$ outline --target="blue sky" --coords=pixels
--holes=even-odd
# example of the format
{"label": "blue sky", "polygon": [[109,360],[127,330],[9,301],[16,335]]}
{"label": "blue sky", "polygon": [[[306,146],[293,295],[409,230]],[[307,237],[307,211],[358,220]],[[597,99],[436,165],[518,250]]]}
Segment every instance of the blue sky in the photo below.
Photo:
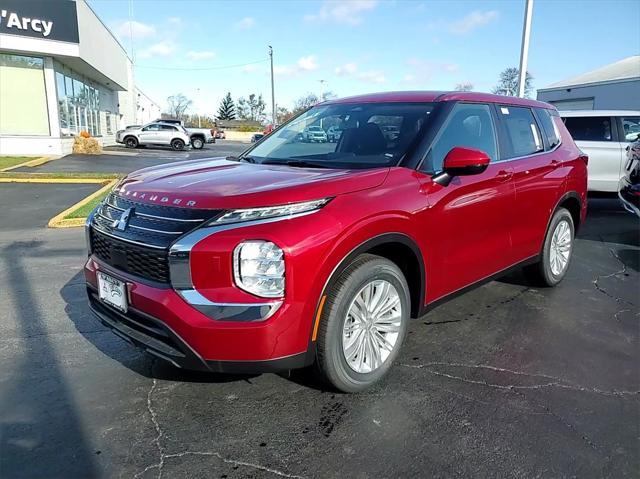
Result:
{"label": "blue sky", "polygon": [[[132,0],[133,22],[129,28],[129,0],[89,0],[89,4],[130,51],[132,30],[137,85],[164,108],[167,96],[181,92],[195,101],[191,113],[213,114],[227,90],[235,98],[261,92],[270,105],[267,45],[273,45],[276,76],[276,103],[290,108],[295,99],[309,92],[320,93],[323,88],[342,96],[378,91],[422,89],[429,90],[451,90],[458,83],[471,81],[476,91],[490,91],[503,68],[518,65],[525,0],[484,1],[356,0],[330,1],[266,1]],[[535,0],[529,63],[535,87],[540,87],[630,56],[640,54],[640,36],[637,32],[640,15],[640,3],[636,0]]]}

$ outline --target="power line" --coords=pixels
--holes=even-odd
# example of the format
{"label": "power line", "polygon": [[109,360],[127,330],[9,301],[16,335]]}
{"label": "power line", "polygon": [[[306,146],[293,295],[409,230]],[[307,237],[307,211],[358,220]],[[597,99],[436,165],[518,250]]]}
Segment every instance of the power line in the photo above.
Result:
{"label": "power line", "polygon": [[245,63],[219,66],[209,67],[172,67],[140,65],[138,63],[135,68],[138,68],[164,70],[189,71],[201,71],[216,70],[237,68],[261,63],[265,63],[269,61],[268,59],[256,61]]}

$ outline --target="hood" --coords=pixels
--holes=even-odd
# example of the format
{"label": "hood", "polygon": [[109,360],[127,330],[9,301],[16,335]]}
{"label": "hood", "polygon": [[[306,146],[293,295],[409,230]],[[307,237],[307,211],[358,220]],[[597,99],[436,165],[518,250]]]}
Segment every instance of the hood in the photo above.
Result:
{"label": "hood", "polygon": [[216,209],[242,208],[277,205],[319,199],[375,187],[381,184],[387,176],[389,168],[361,170],[302,168],[279,165],[267,165],[244,163],[215,158],[182,162],[139,170],[129,175],[117,188],[119,195],[147,203],[171,206]]}

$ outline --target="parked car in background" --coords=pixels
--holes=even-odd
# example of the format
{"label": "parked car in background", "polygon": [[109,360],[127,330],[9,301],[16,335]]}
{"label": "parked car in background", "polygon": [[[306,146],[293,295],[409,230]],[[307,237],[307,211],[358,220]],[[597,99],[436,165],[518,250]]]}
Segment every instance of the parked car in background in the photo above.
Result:
{"label": "parked car in background", "polygon": [[303,141],[308,142],[323,142],[323,143],[328,141],[327,134],[320,126],[315,126],[311,125],[303,130],[302,135]]}
{"label": "parked car in background", "polygon": [[340,138],[342,133],[342,129],[338,126],[330,126],[326,132],[327,136],[327,141],[336,143],[335,142],[339,141]]}
{"label": "parked car in background", "polygon": [[251,136],[251,143],[255,143],[261,140],[265,135],[262,133],[257,133]]}
{"label": "parked car in background", "polygon": [[215,138],[218,139],[226,139],[226,135],[224,131],[222,130],[216,130],[215,134]]}
{"label": "parked car in background", "polygon": [[116,142],[121,143],[130,148],[136,148],[141,145],[149,145],[170,146],[175,150],[183,150],[191,141],[189,134],[182,126],[169,124],[162,122],[153,122],[137,128],[133,128],[117,132],[116,137]]}
{"label": "parked car in background", "polygon": [[187,133],[188,131],[191,146],[195,149],[202,149],[205,144],[211,143],[215,143],[215,129],[199,128],[186,128]]}
{"label": "parked car in background", "polygon": [[[307,110],[236,157],[208,159],[147,168],[125,177],[87,219],[89,255],[84,270],[91,307],[104,325],[150,353],[177,366],[205,371],[247,373],[296,369],[313,365],[331,387],[346,392],[362,391],[382,379],[391,368],[408,333],[410,318],[423,316],[427,308],[516,267],[525,267],[527,276],[541,286],[555,286],[566,276],[572,256],[576,231],[586,218],[587,158],[575,144],[552,105],[527,99],[467,92],[397,92],[330,100]],[[321,146],[294,141],[309,123],[347,119],[340,142]],[[386,140],[380,126],[397,118],[403,132],[394,144]]]}
{"label": "parked car in background", "polygon": [[619,182],[624,173],[624,167],[626,160],[626,148],[629,143],[636,140],[640,131],[640,111],[575,110],[577,111],[562,111],[560,114],[566,126],[579,148],[587,154],[589,158],[588,170],[589,174],[588,183],[589,191],[614,193],[618,191]]}
{"label": "parked car in background", "polygon": [[624,207],[630,212],[640,217],[640,138],[627,146],[627,158],[624,169],[624,175],[620,181],[618,195]]}

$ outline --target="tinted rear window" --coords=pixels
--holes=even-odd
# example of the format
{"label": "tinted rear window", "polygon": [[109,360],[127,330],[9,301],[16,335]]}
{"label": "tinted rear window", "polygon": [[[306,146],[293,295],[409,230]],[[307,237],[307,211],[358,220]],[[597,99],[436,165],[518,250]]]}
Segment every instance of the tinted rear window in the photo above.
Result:
{"label": "tinted rear window", "polygon": [[539,120],[550,149],[552,149],[560,143],[560,136],[557,127],[554,123],[554,119],[552,115],[550,110],[540,108],[535,110],[537,111]]}
{"label": "tinted rear window", "polygon": [[566,126],[574,140],[591,141],[612,141],[611,124],[611,118],[602,116],[604,117],[568,117],[563,119]]}

